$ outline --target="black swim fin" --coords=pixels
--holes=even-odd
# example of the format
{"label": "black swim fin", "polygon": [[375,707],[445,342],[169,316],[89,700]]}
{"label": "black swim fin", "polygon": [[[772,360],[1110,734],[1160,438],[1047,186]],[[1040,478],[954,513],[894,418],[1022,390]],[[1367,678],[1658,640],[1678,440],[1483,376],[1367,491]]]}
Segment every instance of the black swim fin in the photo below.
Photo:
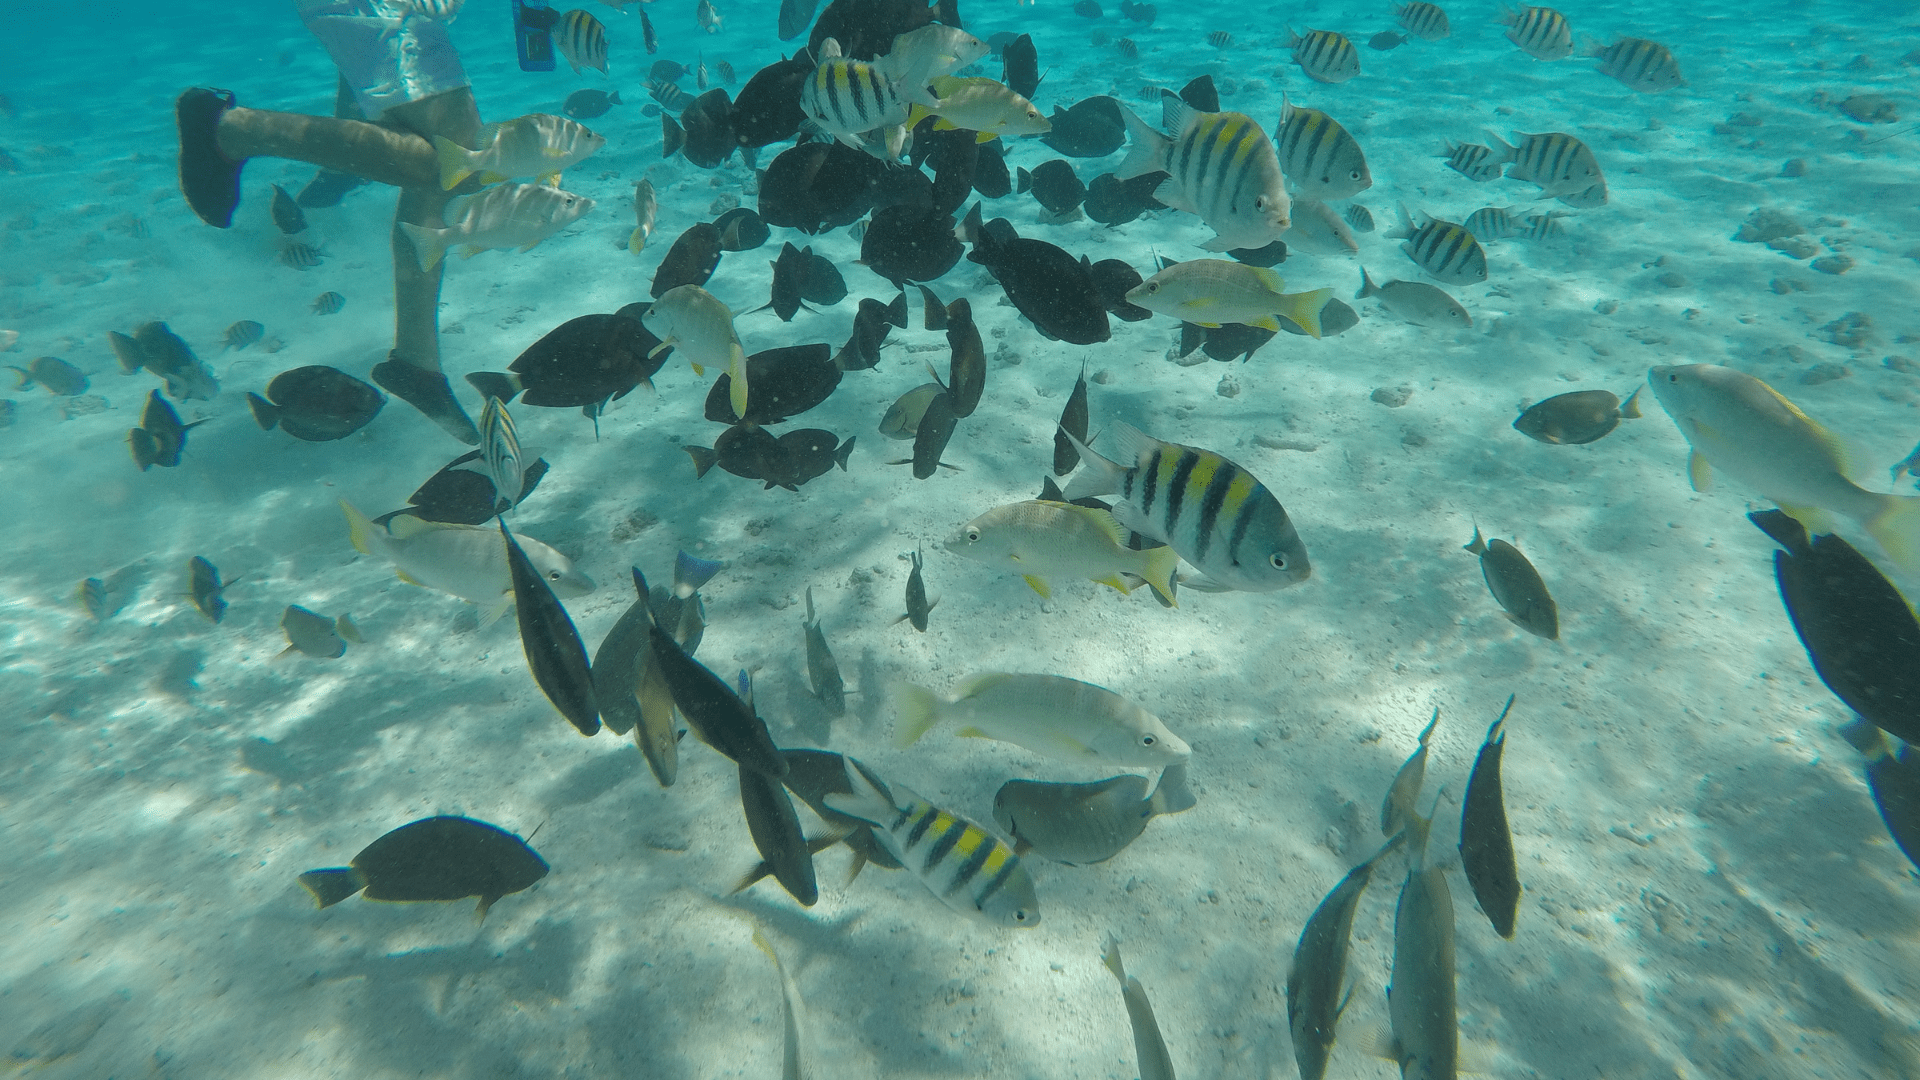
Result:
{"label": "black swim fin", "polygon": [[412,405],[457,439],[469,445],[479,445],[480,439],[477,429],[454,397],[449,383],[444,374],[427,370],[401,360],[390,353],[388,359],[372,368],[371,377],[379,386]]}
{"label": "black swim fin", "polygon": [[244,162],[231,161],[220,151],[216,134],[222,115],[236,104],[235,94],[228,90],[196,87],[183,92],[176,101],[176,117],[180,141],[179,176],[182,190],[191,208],[205,222],[218,228],[229,228],[240,199],[240,175]]}

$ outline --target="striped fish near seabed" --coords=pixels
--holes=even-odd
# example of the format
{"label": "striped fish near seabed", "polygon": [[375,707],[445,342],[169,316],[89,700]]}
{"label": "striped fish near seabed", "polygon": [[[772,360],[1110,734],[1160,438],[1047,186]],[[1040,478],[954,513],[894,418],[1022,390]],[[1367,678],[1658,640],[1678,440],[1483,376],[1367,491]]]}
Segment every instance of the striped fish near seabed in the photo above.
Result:
{"label": "striped fish near seabed", "polygon": [[1507,165],[1506,178],[1534,183],[1542,187],[1541,197],[1548,198],[1578,195],[1598,186],[1600,190],[1600,202],[1604,202],[1605,180],[1596,157],[1584,141],[1564,133],[1513,133],[1519,145],[1510,145],[1488,131],[1493,153],[1488,163]]}
{"label": "striped fish near seabed", "polygon": [[1124,180],[1161,170],[1171,175],[1155,189],[1154,197],[1170,207],[1197,215],[1218,234],[1201,247],[1210,251],[1263,247],[1281,236],[1290,225],[1290,206],[1274,145],[1255,121],[1241,112],[1199,112],[1175,95],[1164,92],[1162,126],[1173,135],[1162,134],[1145,123],[1129,109],[1121,107],[1131,145],[1115,176]]}
{"label": "striped fish near seabed", "polygon": [[1496,21],[1509,27],[1505,36],[1527,54],[1542,61],[1556,61],[1570,56],[1573,51],[1572,35],[1566,17],[1555,9],[1538,6],[1523,6],[1519,10],[1505,9]]}
{"label": "striped fish near seabed", "polygon": [[1357,49],[1345,35],[1334,31],[1309,29],[1304,35],[1296,33],[1288,27],[1288,39],[1282,44],[1291,50],[1292,58],[1309,78],[1321,83],[1341,83],[1359,75],[1361,71]]}
{"label": "striped fish near seabed", "polygon": [[1287,512],[1267,487],[1238,465],[1210,451],[1154,439],[1121,421],[1111,427],[1119,461],[1104,458],[1068,433],[1085,465],[1070,482],[1064,494],[1067,501],[1117,492],[1111,511],[1124,526],[1170,546],[1203,575],[1182,582],[1201,591],[1270,592],[1303,582],[1312,575],[1308,554]]}
{"label": "striped fish near seabed", "polygon": [[884,849],[912,873],[950,909],[993,925],[1023,928],[1037,926],[1041,915],[1032,876],[1007,844],[977,824],[936,807],[902,785],[889,784],[890,792],[876,786],[860,763],[847,756],[844,763],[850,794],[828,793],[822,799],[829,808],[877,826],[872,833]]}
{"label": "striped fish near seabed", "polygon": [[481,438],[481,458],[494,487],[496,512],[503,513],[514,506],[522,493],[524,470],[516,426],[500,398],[488,394],[478,426]]}
{"label": "striped fish near seabed", "polygon": [[1276,139],[1281,172],[1297,193],[1323,202],[1349,198],[1372,186],[1372,179],[1361,148],[1348,131],[1324,112],[1295,105],[1283,91],[1283,104]]}
{"label": "striped fish near seabed", "polygon": [[957,57],[935,36],[916,33],[897,37],[892,52],[871,62],[845,58],[836,39],[826,38],[820,48],[821,61],[800,91],[800,108],[817,127],[849,146],[887,160],[897,159],[904,148],[909,110],[915,104],[934,110],[940,104],[926,84],[951,70]]}
{"label": "striped fish near seabed", "polygon": [[1437,279],[1452,284],[1474,284],[1488,279],[1486,255],[1472,233],[1462,225],[1423,215],[1427,220],[1416,228],[1406,207],[1403,203],[1398,206],[1400,228],[1385,234],[1388,238],[1403,239],[1402,251],[1425,272]]}

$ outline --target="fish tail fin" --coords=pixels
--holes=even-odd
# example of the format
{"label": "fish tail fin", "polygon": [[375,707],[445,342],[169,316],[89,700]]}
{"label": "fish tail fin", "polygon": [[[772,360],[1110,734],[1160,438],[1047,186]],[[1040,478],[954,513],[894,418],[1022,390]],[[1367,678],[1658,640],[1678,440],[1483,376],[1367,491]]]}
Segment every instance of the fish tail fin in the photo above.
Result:
{"label": "fish tail fin", "polygon": [[381,543],[375,536],[378,527],[361,511],[343,498],[340,503],[347,520],[350,532],[350,541],[355,550],[363,554],[373,555],[378,553],[375,548]]}
{"label": "fish tail fin", "polygon": [[646,232],[643,228],[637,227],[631,233],[628,243],[628,249],[631,253],[638,254],[642,252],[646,244],[647,237]]}
{"label": "fish tail fin", "polygon": [[900,682],[895,687],[897,715],[894,733],[894,746],[903,749],[917,742],[938,720],[938,698],[932,691],[909,682]]}
{"label": "fish tail fin", "polygon": [[1278,313],[1303,329],[1312,337],[1317,339],[1322,337],[1320,312],[1332,297],[1332,289],[1324,287],[1317,290],[1288,295],[1288,305]]}
{"label": "fish tail fin", "polygon": [[7,370],[13,372],[16,381],[12,389],[18,390],[28,387],[34,380],[30,371],[16,366],[9,365]]}
{"label": "fish tail fin", "polygon": [[731,344],[728,365],[728,373],[730,377],[729,398],[735,417],[744,419],[747,411],[749,389],[745,365],[746,359],[742,346],[736,341]]}
{"label": "fish tail fin", "polygon": [[348,867],[342,867],[311,871],[300,875],[298,881],[315,898],[318,908],[324,908],[340,902],[350,897],[365,887],[366,883],[358,871]]}
{"label": "fish tail fin", "polygon": [[1119,943],[1116,937],[1109,933],[1103,944],[1102,960],[1104,965],[1123,986],[1127,983],[1127,978],[1119,949]]}
{"label": "fish tail fin", "polygon": [[1493,151],[1498,160],[1489,159],[1488,164],[1497,165],[1505,164],[1515,161],[1518,157],[1518,151],[1516,147],[1504,141],[1488,129],[1485,133]]}
{"label": "fish tail fin", "polygon": [[1361,266],[1362,274],[1362,281],[1360,290],[1355,295],[1354,300],[1360,300],[1379,293],[1379,288],[1371,279],[1364,266]]}
{"label": "fish tail fin", "polygon": [[1863,523],[1868,531],[1892,560],[1903,569],[1909,571],[1920,570],[1920,497],[1887,495],[1882,497],[1881,508],[1870,521]]}
{"label": "fish tail fin", "polygon": [[1082,461],[1087,467],[1074,475],[1062,493],[1063,501],[1070,502],[1083,498],[1111,493],[1117,490],[1126,471],[1125,467],[1100,455],[1070,433],[1060,429],[1080,453]]}
{"label": "fish tail fin", "polygon": [[441,176],[442,190],[451,190],[472,174],[474,170],[470,163],[472,152],[443,136],[435,135],[431,140],[435,149]]}
{"label": "fish tail fin", "polygon": [[897,812],[896,801],[877,786],[857,760],[847,755],[842,762],[851,789],[849,793],[832,792],[825,795],[823,801],[829,808],[871,824],[880,825],[890,820]]}
{"label": "fish tail fin", "polygon": [[1173,141],[1144,122],[1129,108],[1122,105],[1121,109],[1129,141],[1127,156],[1115,173],[1116,178],[1124,180],[1156,171],[1165,171],[1167,153]]}
{"label": "fish tail fin", "polygon": [[1836,731],[1871,762],[1892,757],[1892,750],[1883,731],[1864,718],[1856,715],[1853,721],[1839,727]]}
{"label": "fish tail fin", "polygon": [[422,273],[429,273],[441,262],[448,245],[442,234],[448,230],[431,229],[408,222],[400,222],[399,226],[412,242]]}
{"label": "fish tail fin", "polygon": [[[729,895],[734,895],[742,892],[758,882],[772,875],[773,871],[771,866],[767,861],[762,861],[746,872],[729,891]],[[756,927],[755,934],[756,944],[762,944],[762,948],[766,949]]]}
{"label": "fish tail fin", "polygon": [[1162,546],[1145,551],[1141,575],[1153,590],[1171,607],[1178,607],[1172,579],[1178,564],[1178,557],[1171,546]]}
{"label": "fish tail fin", "polygon": [[712,448],[695,446],[683,446],[682,449],[686,451],[692,459],[696,472],[696,479],[703,478],[717,461],[718,455]]}
{"label": "fish tail fin", "polygon": [[1637,387],[1620,407],[1619,412],[1622,418],[1629,419],[1635,419],[1642,418],[1643,414],[1638,404],[1638,398],[1641,391],[1646,386],[1643,384]]}
{"label": "fish tail fin", "polygon": [[1197,805],[1197,799],[1193,794],[1189,785],[1187,764],[1183,762],[1164,767],[1148,803],[1150,813],[1160,815],[1182,812]]}

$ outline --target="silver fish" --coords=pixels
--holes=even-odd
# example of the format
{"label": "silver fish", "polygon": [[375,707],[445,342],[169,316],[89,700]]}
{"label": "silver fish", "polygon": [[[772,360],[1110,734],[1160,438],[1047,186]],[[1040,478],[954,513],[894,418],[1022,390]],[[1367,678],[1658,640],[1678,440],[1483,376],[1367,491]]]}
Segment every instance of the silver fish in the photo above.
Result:
{"label": "silver fish", "polygon": [[322,658],[338,658],[346,653],[347,643],[338,636],[336,621],[295,605],[285,609],[281,623],[290,645],[280,655],[297,651],[306,655]]}
{"label": "silver fish", "polygon": [[1355,299],[1378,297],[1387,310],[1406,321],[1423,326],[1469,327],[1473,325],[1471,315],[1456,300],[1439,288],[1423,282],[1390,281],[1383,285],[1374,284],[1364,267],[1362,286]]}
{"label": "silver fish", "polygon": [[1436,707],[1429,723],[1419,736],[1418,747],[1399,769],[1383,801],[1381,813],[1381,829],[1383,835],[1392,836],[1401,832],[1415,815],[1415,806],[1420,796],[1424,781],[1429,745],[1439,717],[1439,711]]}
{"label": "silver fish", "polygon": [[1136,1054],[1136,1065],[1140,1080],[1175,1080],[1175,1073],[1168,1050],[1144,988],[1138,979],[1126,974],[1120,953],[1118,941],[1110,937],[1103,952],[1103,963],[1120,983],[1132,1030]]}
{"label": "silver fish", "polygon": [[1367,861],[1353,868],[1323,899],[1302,929],[1286,984],[1289,1026],[1301,1080],[1320,1080],[1324,1075],[1339,1020],[1347,1003],[1345,977],[1353,923],[1358,904],[1380,859],[1405,841],[1405,832],[1397,833]]}

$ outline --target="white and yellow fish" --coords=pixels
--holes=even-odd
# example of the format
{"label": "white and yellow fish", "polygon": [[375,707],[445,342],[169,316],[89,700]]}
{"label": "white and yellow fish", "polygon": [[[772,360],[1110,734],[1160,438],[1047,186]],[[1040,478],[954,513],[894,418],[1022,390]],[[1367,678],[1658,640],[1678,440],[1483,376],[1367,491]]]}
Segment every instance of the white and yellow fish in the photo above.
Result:
{"label": "white and yellow fish", "polygon": [[[350,503],[340,501],[349,525],[351,542],[357,551],[383,559],[406,582],[453,595],[483,608],[482,624],[490,624],[513,606],[514,596],[506,546],[496,528],[432,522],[404,513],[393,518],[382,528]],[[538,541],[517,533],[514,538],[557,596],[568,599],[592,592],[595,584],[564,555]]]}
{"label": "white and yellow fish", "polygon": [[730,309],[710,293],[697,285],[682,285],[669,290],[652,305],[641,321],[662,341],[649,355],[654,355],[669,347],[677,348],[689,361],[697,373],[703,375],[707,365],[725,368],[730,378],[730,401],[736,417],[745,416],[749,390],[745,366],[746,358],[734,328]]}
{"label": "white and yellow fish", "polygon": [[1018,572],[1032,589],[1043,597],[1051,597],[1050,575],[1089,579],[1128,594],[1132,589],[1120,575],[1131,574],[1148,582],[1170,605],[1175,603],[1171,580],[1179,557],[1166,545],[1138,551],[1127,547],[1127,531],[1108,511],[1060,502],[1029,500],[995,508],[968,522],[944,542],[947,549],[968,559]]}
{"label": "white and yellow fish", "polygon": [[1105,688],[1063,676],[989,672],[962,681],[951,699],[942,699],[932,691],[907,682],[896,687],[897,712],[895,747],[908,747],[939,722],[949,721],[960,725],[957,734],[1014,743],[1036,753],[1066,761],[1110,767],[1156,768],[1187,761],[1191,749],[1157,717],[1137,704]]}
{"label": "white and yellow fish", "polygon": [[982,77],[966,78],[942,76],[930,84],[939,102],[934,106],[914,105],[906,122],[910,129],[928,114],[937,117],[934,128],[938,130],[966,129],[977,132],[977,142],[985,142],[1000,136],[1017,136],[1050,132],[1051,124],[1030,101],[997,80]]}
{"label": "white and yellow fish", "polygon": [[1292,294],[1283,293],[1284,280],[1276,271],[1231,260],[1199,259],[1176,263],[1131,289],[1125,296],[1129,303],[1201,326],[1215,328],[1227,323],[1239,323],[1279,332],[1282,316],[1316,339],[1321,336],[1319,313],[1333,293],[1327,288]]}
{"label": "white and yellow fish", "polygon": [[607,139],[573,120],[550,114],[531,114],[497,125],[488,137],[483,131],[482,148],[472,151],[442,136],[433,136],[443,189],[451,190],[472,174],[479,174],[481,183],[490,185],[514,178],[534,177],[551,186],[558,186],[561,172],[591,155],[604,146]]}
{"label": "white and yellow fish", "polygon": [[469,258],[483,250],[513,247],[525,252],[573,222],[595,207],[592,199],[542,185],[504,184],[452,201],[446,210],[447,228],[433,228],[402,221],[398,226],[413,242],[421,270],[430,272],[442,259],[447,248],[464,245],[464,256]]}

